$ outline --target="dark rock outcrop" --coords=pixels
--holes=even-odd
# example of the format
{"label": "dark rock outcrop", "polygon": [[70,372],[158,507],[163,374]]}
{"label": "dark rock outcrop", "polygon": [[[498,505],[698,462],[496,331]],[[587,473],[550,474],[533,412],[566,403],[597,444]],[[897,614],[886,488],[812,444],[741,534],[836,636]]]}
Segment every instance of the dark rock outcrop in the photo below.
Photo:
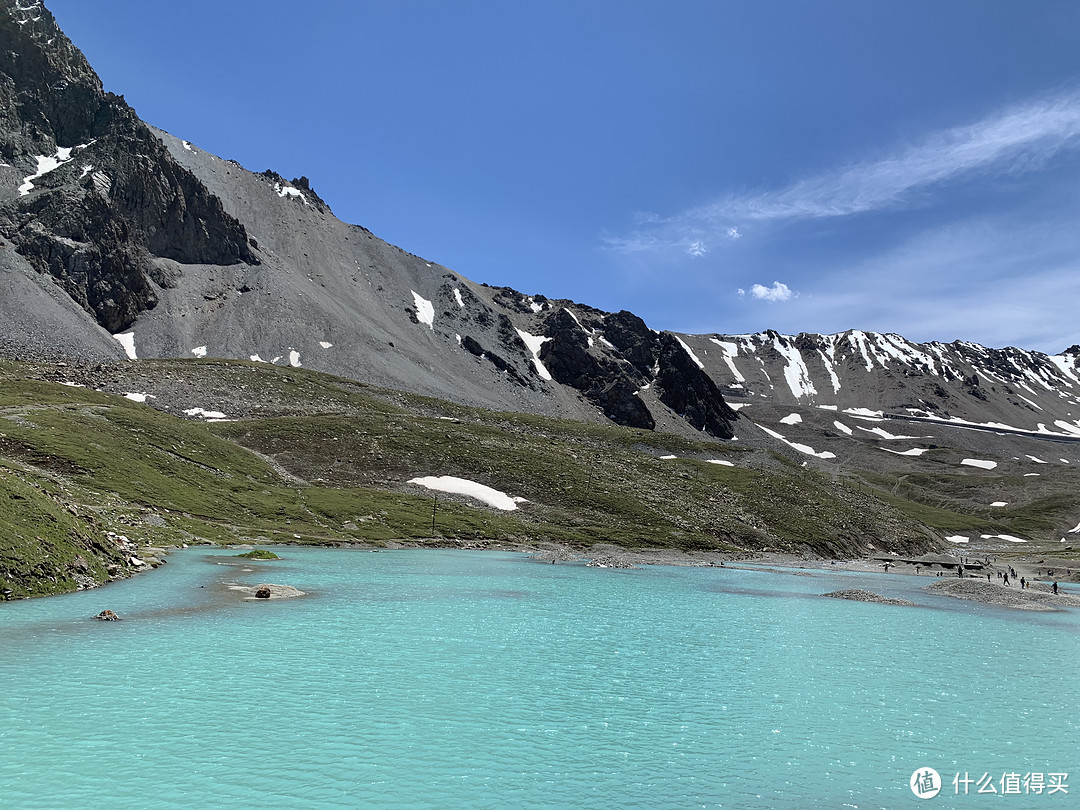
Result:
{"label": "dark rock outcrop", "polygon": [[178,164],[120,96],[104,92],[100,80],[85,59],[58,28],[50,12],[39,4],[6,3],[0,11],[0,152],[5,161],[23,171],[26,179],[15,196],[0,204],[0,231],[39,273],[51,275],[69,295],[111,333],[128,328],[140,312],[156,306],[151,258],[158,257],[184,264],[256,264],[244,227],[225,212],[221,203],[195,176]]}
{"label": "dark rock outcrop", "polygon": [[660,400],[676,413],[682,416],[692,425],[718,438],[730,439],[733,434],[732,425],[738,417],[737,413],[727,405],[715,383],[694,361],[676,338],[667,332],[660,336],[660,358],[657,384],[661,390]]}

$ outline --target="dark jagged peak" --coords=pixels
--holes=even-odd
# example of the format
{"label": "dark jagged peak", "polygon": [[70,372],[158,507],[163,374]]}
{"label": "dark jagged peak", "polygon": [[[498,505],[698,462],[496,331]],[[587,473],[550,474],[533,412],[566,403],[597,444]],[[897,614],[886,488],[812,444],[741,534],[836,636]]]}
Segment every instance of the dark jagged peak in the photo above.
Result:
{"label": "dark jagged peak", "polygon": [[308,178],[304,176],[289,181],[275,171],[268,169],[258,175],[271,183],[275,192],[279,197],[293,200],[306,205],[312,205],[328,214],[332,214],[331,208],[315,191],[311,186]]}
{"label": "dark jagged peak", "polygon": [[106,98],[100,80],[83,55],[60,30],[53,16],[43,4],[34,0],[0,0],[0,124],[3,128],[0,143],[5,157],[11,163],[24,154],[22,147],[28,141],[35,145],[84,143],[93,137],[99,111]]}
{"label": "dark jagged peak", "polygon": [[52,275],[64,290],[110,332],[121,331],[158,302],[153,287],[153,256],[184,264],[257,264],[245,230],[193,174],[179,165],[121,97],[103,91],[101,82],[78,49],[73,46],[41,3],[0,1],[0,147],[11,168],[0,183],[0,231],[37,272]]}
{"label": "dark jagged peak", "polygon": [[738,414],[728,405],[714,382],[704,371],[699,362],[682,341],[672,333],[664,332],[659,336],[660,352],[659,367],[656,382],[661,391],[660,400],[677,414],[685,418],[692,426],[718,438],[729,439],[733,436],[733,424],[738,418]]}

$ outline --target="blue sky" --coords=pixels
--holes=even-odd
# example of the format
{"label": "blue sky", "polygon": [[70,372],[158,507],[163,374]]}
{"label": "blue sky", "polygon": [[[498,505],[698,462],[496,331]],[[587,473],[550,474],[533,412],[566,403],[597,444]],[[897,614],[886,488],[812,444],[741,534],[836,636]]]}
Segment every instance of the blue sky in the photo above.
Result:
{"label": "blue sky", "polygon": [[1080,337],[1080,2],[979,0],[675,2],[333,0],[312,5],[277,0],[159,3],[142,0],[45,0],[63,28],[99,72],[107,89],[123,94],[144,120],[257,172],[271,168],[288,177],[305,175],[339,217],[478,281],[638,314],[655,328],[694,332],[891,330],[917,341],[961,339],[1058,353]]}

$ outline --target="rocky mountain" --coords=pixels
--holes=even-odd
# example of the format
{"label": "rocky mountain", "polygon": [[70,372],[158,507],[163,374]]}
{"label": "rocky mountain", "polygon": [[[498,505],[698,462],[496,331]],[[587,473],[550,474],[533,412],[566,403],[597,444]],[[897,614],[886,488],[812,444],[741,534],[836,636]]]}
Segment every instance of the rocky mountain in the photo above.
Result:
{"label": "rocky mountain", "polygon": [[[1058,543],[1080,518],[1080,509],[1064,496],[1080,460],[1080,346],[1054,356],[1017,349],[989,349],[966,342],[915,344],[899,336],[853,331],[835,335],[689,335],[655,331],[632,312],[604,312],[584,304],[474,283],[458,272],[384,242],[361,226],[340,222],[305,177],[289,180],[270,170],[256,173],[142,122],[121,96],[105,92],[94,71],[39,0],[0,0],[0,354],[12,359],[124,364],[126,360],[219,358],[305,369],[467,406],[617,425],[691,439],[722,440],[766,456],[834,478],[860,481],[933,508],[971,513],[997,502],[1040,512],[1029,524],[1031,537]],[[227,392],[183,390],[190,418],[231,410]],[[83,383],[108,390],[131,392],[130,372],[87,374]],[[162,408],[169,390],[142,388]],[[950,522],[917,517],[943,534]]]}

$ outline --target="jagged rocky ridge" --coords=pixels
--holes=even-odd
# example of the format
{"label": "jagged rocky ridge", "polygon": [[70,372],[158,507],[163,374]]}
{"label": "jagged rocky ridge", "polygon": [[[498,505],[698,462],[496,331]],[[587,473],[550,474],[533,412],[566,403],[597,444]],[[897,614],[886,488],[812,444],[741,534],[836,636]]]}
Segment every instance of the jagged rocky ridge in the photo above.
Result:
{"label": "jagged rocky ridge", "polygon": [[290,182],[271,170],[256,174],[142,123],[121,97],[103,91],[99,78],[40,2],[4,0],[0,5],[0,175],[0,269],[8,282],[0,307],[4,351],[17,356],[60,353],[92,360],[129,357],[226,357],[304,366],[364,381],[471,404],[682,432],[771,443],[769,435],[741,429],[735,407],[786,406],[881,410],[895,415],[1007,425],[1034,432],[1073,434],[1079,375],[1073,349],[1055,357],[1014,349],[992,350],[966,343],[916,345],[898,336],[853,331],[837,335],[689,336],[655,332],[631,312],[606,313],[584,305],[475,284],[459,274],[381,241],[364,228],[339,222],[304,177]]}
{"label": "jagged rocky ridge", "polygon": [[159,303],[155,287],[169,283],[155,268],[154,257],[185,263],[223,264],[256,263],[243,226],[224,211],[220,203],[193,174],[179,166],[120,96],[104,92],[100,81],[81,54],[59,30],[50,12],[40,3],[5,2],[0,15],[0,149],[8,177],[23,175],[17,189],[0,204],[0,233],[37,272],[52,276],[69,296],[110,333],[129,327],[141,313]]}

